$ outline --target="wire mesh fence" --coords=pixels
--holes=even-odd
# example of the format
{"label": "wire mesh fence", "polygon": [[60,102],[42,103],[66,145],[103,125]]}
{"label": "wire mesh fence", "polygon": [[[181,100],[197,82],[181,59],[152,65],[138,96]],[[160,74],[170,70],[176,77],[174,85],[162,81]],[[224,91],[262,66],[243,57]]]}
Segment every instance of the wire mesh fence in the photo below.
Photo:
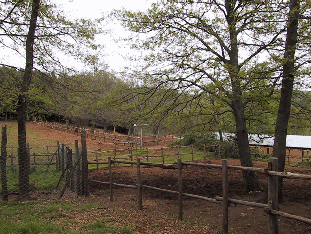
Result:
{"label": "wire mesh fence", "polygon": [[[86,149],[85,132],[81,132],[81,147],[76,139],[74,146],[74,149],[67,145],[55,141],[55,145],[37,146],[32,146],[27,143],[27,157],[28,163],[21,164],[28,168],[21,168],[20,159],[20,153],[18,147],[7,145],[7,129],[5,125],[2,126],[1,151],[0,163],[1,173],[1,193],[3,201],[8,201],[9,194],[10,195],[30,194],[37,191],[44,192],[55,190],[59,190],[59,196],[62,197],[66,189],[69,189],[75,192],[79,195],[89,195],[88,179],[87,153]],[[20,183],[24,183],[22,187]]]}

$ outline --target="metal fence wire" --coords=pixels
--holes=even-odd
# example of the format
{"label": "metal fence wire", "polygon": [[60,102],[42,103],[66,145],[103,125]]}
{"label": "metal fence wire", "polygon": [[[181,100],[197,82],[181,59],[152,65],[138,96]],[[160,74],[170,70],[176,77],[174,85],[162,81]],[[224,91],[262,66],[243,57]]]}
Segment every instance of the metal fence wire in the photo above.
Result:
{"label": "metal fence wire", "polygon": [[[27,143],[27,153],[28,163],[23,165],[26,169],[20,167],[18,147],[7,145],[7,129],[6,125],[2,125],[1,152],[0,162],[1,176],[1,193],[3,201],[8,201],[10,194],[18,197],[22,194],[28,194],[31,196],[38,191],[43,192],[50,192],[55,190],[59,190],[59,197],[63,196],[66,189],[69,189],[79,195],[89,196],[88,173],[86,142],[86,136],[85,132],[81,132],[81,147],[77,139],[75,142],[74,149],[67,145],[55,141],[55,145],[37,146],[32,146]],[[19,185],[24,182],[23,186]],[[21,168],[23,172],[21,173]]]}

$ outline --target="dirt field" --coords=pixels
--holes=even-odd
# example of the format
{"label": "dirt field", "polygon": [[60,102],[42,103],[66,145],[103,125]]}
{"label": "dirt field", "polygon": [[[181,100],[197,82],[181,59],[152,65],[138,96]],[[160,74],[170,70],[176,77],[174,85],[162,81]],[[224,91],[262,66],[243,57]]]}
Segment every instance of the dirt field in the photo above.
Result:
{"label": "dirt field", "polygon": [[[109,189],[107,185],[91,182],[91,196],[87,198],[76,198],[82,199],[86,202],[98,202],[102,205],[88,217],[107,217],[116,222],[131,225],[137,233],[217,233],[221,232],[222,209],[220,205],[201,200],[184,198],[184,222],[177,221],[178,210],[177,203],[177,195],[147,189],[143,189],[143,211],[138,210],[137,201],[137,191],[133,189],[115,188],[114,203],[109,203]],[[188,166],[183,172],[183,188],[185,192],[213,198],[222,194],[221,170],[201,168]],[[268,216],[262,209],[239,205],[229,208],[229,227],[230,233],[267,233]],[[310,182],[302,180],[284,180],[284,192],[285,202],[281,205],[279,210],[311,219],[311,195]],[[177,190],[177,171],[158,168],[150,168],[142,167],[142,184],[166,189]],[[229,171],[229,197],[242,200],[255,201],[261,196],[260,192],[245,193],[241,171]],[[136,167],[113,167],[113,182],[124,184],[136,184]],[[279,222],[280,233],[311,233],[311,225],[280,217]],[[71,143],[80,137],[67,133],[45,128],[37,124],[29,124],[28,127],[38,128],[50,137],[65,143]],[[90,180],[108,181],[108,170],[104,168],[99,170],[90,170]],[[286,170],[296,173],[311,174],[311,170],[287,166]],[[98,146],[94,140],[88,139],[87,143],[89,150]],[[266,187],[267,179],[264,175],[259,175],[259,179],[263,187]],[[209,163],[222,164],[219,159],[209,159],[204,162]],[[266,168],[268,163],[254,162],[254,166]],[[239,160],[228,160],[228,165],[239,165]]]}

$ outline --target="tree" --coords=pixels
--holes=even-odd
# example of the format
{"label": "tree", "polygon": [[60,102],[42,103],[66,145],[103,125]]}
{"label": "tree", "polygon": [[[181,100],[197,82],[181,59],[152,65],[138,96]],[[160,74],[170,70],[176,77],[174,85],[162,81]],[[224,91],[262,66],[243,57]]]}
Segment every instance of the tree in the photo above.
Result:
{"label": "tree", "polygon": [[[284,171],[286,158],[286,143],[287,129],[290,115],[291,103],[293,89],[296,69],[295,68],[295,54],[297,45],[298,33],[298,22],[300,15],[300,0],[290,0],[288,19],[288,24],[287,29],[285,50],[284,55],[283,72],[281,94],[275,129],[275,137],[273,151],[273,156],[278,158],[278,171]],[[282,192],[283,178],[279,176],[279,200],[282,201],[283,199]]]}
{"label": "tree", "polygon": [[[124,26],[136,32],[147,33],[147,38],[136,48],[144,48],[153,52],[147,59],[150,63],[147,67],[149,71],[153,69],[149,77],[148,83],[154,82],[159,86],[169,83],[181,92],[185,90],[191,90],[199,95],[203,93],[208,93],[215,96],[230,108],[235,121],[235,130],[240,158],[242,166],[250,167],[252,166],[245,112],[249,104],[258,101],[258,92],[266,89],[261,98],[268,98],[273,92],[278,76],[264,82],[259,82],[266,79],[266,75],[278,70],[278,64],[269,62],[269,70],[264,72],[258,71],[257,77],[248,77],[247,74],[250,69],[255,67],[260,61],[260,56],[265,56],[267,60],[274,61],[274,57],[265,52],[273,49],[280,48],[285,25],[280,22],[284,19],[284,10],[285,6],[282,2],[260,1],[240,1],[234,0],[212,1],[208,0],[202,1],[183,1],[179,0],[169,1],[162,0],[152,6],[147,13],[124,11],[119,13],[119,19],[123,21]],[[260,186],[253,172],[243,172],[247,190],[259,190]]]}
{"label": "tree", "polygon": [[81,58],[86,54],[83,50],[83,46],[87,46],[96,49],[97,45],[93,43],[94,35],[99,32],[92,21],[83,19],[77,20],[74,22],[67,20],[62,12],[57,10],[56,6],[46,1],[35,0],[31,1],[19,1],[11,0],[0,3],[1,10],[0,17],[0,46],[11,49],[21,55],[26,54],[26,64],[19,92],[17,108],[18,120],[18,139],[19,149],[18,153],[19,167],[19,195],[21,199],[29,199],[29,182],[30,162],[26,147],[26,129],[28,94],[32,78],[32,73],[34,64],[46,71],[59,70],[63,70],[66,68],[55,54],[61,51]]}
{"label": "tree", "polygon": [[30,157],[27,152],[26,133],[27,102],[27,95],[29,88],[31,80],[33,67],[33,48],[35,37],[35,32],[37,25],[37,20],[39,12],[40,0],[33,0],[32,4],[31,19],[30,17],[29,30],[27,35],[26,44],[26,64],[24,74],[22,81],[20,92],[18,98],[17,112],[18,116],[18,146],[19,144],[18,152],[19,174],[19,199],[29,199],[29,189],[30,161]]}

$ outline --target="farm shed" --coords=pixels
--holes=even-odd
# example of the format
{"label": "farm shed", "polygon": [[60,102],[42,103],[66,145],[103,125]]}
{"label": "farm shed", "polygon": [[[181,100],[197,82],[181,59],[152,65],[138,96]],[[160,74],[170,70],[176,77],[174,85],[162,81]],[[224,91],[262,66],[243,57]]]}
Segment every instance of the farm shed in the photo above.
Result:
{"label": "farm shed", "polygon": [[[311,149],[311,136],[293,135],[287,135],[286,143],[286,147],[288,148],[297,149]],[[274,136],[266,135],[253,134],[249,134],[249,141],[250,145],[254,146],[273,147],[274,143]],[[225,140],[227,139],[235,136],[235,134],[231,133],[223,133],[223,139]],[[217,136],[219,139],[219,135],[217,132]]]}

